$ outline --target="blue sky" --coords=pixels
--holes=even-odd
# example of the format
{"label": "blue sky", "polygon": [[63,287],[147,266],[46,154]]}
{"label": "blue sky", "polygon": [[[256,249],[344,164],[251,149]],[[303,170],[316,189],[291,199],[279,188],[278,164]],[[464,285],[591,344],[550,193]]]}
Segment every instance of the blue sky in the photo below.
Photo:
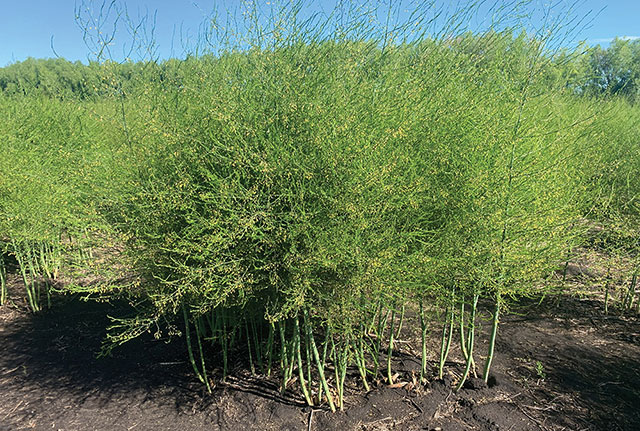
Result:
{"label": "blue sky", "polygon": [[[75,22],[75,13],[83,4],[81,0],[2,0],[2,12],[0,19],[0,67],[16,61],[21,61],[29,57],[44,58],[58,55],[68,59],[86,61],[92,50],[83,42],[83,32]],[[157,46],[156,54],[161,58],[180,57],[184,54],[183,41],[193,41],[197,39],[199,26],[216,5],[232,9],[239,6],[240,0],[201,0],[120,0],[134,21],[139,21],[139,17],[147,15],[151,19],[155,17],[155,39]],[[583,15],[591,11],[592,15],[599,12],[591,24],[577,35],[578,39],[585,40],[591,45],[598,43],[606,46],[614,37],[640,38],[640,0],[583,0],[578,4],[577,13]],[[131,40],[121,22],[114,42],[112,56],[117,59],[125,56],[131,47],[127,43]],[[101,0],[85,0],[86,4],[93,4],[94,16],[102,4]],[[335,0],[313,2],[330,10]],[[552,0],[533,0],[539,3],[547,3]],[[452,4],[454,0],[442,0]],[[153,27],[150,20],[147,28]],[[52,49],[52,39],[55,53]]]}

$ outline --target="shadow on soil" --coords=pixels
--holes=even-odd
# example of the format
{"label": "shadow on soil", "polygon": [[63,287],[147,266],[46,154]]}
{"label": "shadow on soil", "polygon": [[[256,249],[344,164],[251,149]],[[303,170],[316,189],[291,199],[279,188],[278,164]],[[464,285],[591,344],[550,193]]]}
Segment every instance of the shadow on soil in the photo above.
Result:
{"label": "shadow on soil", "polygon": [[[240,372],[235,380],[241,389],[219,385],[212,395],[206,394],[202,384],[195,380],[186,357],[186,348],[181,340],[157,340],[150,334],[145,334],[113,350],[110,356],[98,358],[109,322],[108,315],[122,317],[131,311],[125,306],[57,298],[54,307],[37,315],[12,310],[9,317],[7,308],[0,309],[0,344],[2,352],[0,356],[0,429],[19,429],[23,428],[48,429],[82,429],[93,422],[95,429],[125,429],[136,424],[141,411],[153,417],[152,423],[142,424],[149,429],[172,429],[187,426],[191,429],[204,429],[204,424],[222,424],[225,420],[216,407],[230,396],[235,399],[235,408],[255,404],[256,400],[278,406],[279,410],[301,411],[298,399],[280,394],[276,383],[252,378]],[[251,408],[246,408],[247,419],[251,419]]]}
{"label": "shadow on soil", "polygon": [[[59,298],[52,310],[35,316],[4,307],[0,312],[0,429],[74,430],[81,429],[112,430],[195,430],[268,429],[297,430],[310,428],[317,430],[457,430],[514,431],[576,429],[599,430],[638,430],[640,395],[640,338],[637,318],[601,316],[598,304],[567,297],[541,303],[522,303],[514,309],[518,314],[505,318],[500,331],[494,368],[499,382],[495,387],[451,393],[450,384],[435,381],[418,393],[401,388],[381,387],[367,394],[358,393],[354,382],[345,413],[329,414],[325,411],[304,409],[296,395],[280,396],[277,382],[253,378],[246,373],[244,364],[239,364],[228,385],[218,384],[212,395],[205,394],[201,384],[194,379],[180,339],[170,343],[147,334],[114,350],[111,357],[97,358],[109,321],[107,315],[123,316],[128,312],[127,307]],[[400,352],[397,359],[408,375],[418,362]],[[485,341],[487,334],[482,331],[478,340]],[[540,363],[537,376],[534,365]],[[479,344],[480,356],[485,345]],[[436,349],[437,339],[430,347]]]}
{"label": "shadow on soil", "polygon": [[571,429],[606,430],[636,430],[640,428],[640,323],[637,316],[615,312],[609,315],[604,315],[599,301],[563,296],[550,299],[541,304],[521,303],[517,310],[520,316],[505,319],[498,348],[502,355],[512,357],[521,364],[515,368],[515,378],[531,391],[536,403],[535,409],[543,413],[547,423],[551,423]]}

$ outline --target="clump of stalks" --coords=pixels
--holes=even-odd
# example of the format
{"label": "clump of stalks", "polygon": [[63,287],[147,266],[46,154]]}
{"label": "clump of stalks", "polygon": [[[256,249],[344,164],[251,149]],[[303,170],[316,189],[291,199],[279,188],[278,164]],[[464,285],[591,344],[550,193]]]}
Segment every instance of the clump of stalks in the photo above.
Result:
{"label": "clump of stalks", "polygon": [[[565,108],[561,90],[542,91],[554,56],[548,40],[510,31],[465,32],[462,23],[477,11],[475,4],[446,18],[446,32],[427,32],[441,24],[429,8],[416,9],[411,23],[398,21],[396,9],[348,8],[327,17],[300,21],[301,3],[273,8],[274,19],[267,23],[251,3],[246,11],[246,33],[227,34],[216,52],[185,61],[175,76],[176,87],[147,83],[154,102],[137,117],[128,118],[128,139],[150,156],[137,161],[137,183],[116,213],[106,214],[128,239],[128,254],[147,285],[144,291],[151,320],[182,311],[191,363],[198,378],[208,384],[203,339],[222,349],[223,379],[228,374],[231,352],[243,347],[251,373],[273,374],[277,364],[283,391],[294,378],[308,405],[326,402],[331,409],[343,408],[347,369],[356,368],[364,389],[377,380],[395,384],[394,357],[407,301],[421,309],[421,380],[428,379],[426,302],[444,304],[443,334],[439,371],[441,377],[457,328],[465,367],[458,389],[475,369],[475,321],[480,297],[494,301],[491,336],[482,377],[489,379],[500,313],[506,297],[528,292],[532,283],[557,265],[567,248],[566,226],[577,217],[574,198],[567,192],[575,183],[561,174],[577,150],[571,146],[576,135],[557,114]],[[145,136],[135,137],[136,120],[147,125]],[[517,10],[501,10],[507,23]]]}
{"label": "clump of stalks", "polygon": [[[593,127],[598,131],[594,135],[594,142],[586,156],[592,162],[584,169],[584,181],[588,192],[583,211],[592,225],[598,227],[589,234],[588,238],[594,246],[608,257],[606,274],[602,283],[604,298],[604,312],[608,313],[611,304],[623,310],[631,310],[637,293],[638,261],[640,253],[640,179],[637,174],[638,161],[640,157],[636,134],[632,131],[640,125],[640,114],[637,109],[631,109],[628,102],[620,98],[599,102],[604,113],[602,119]],[[622,277],[624,285],[618,292],[615,288],[614,271],[616,267],[626,267],[624,274],[615,274],[615,278]]]}
{"label": "clump of stalks", "polygon": [[[197,53],[184,60],[155,61],[152,49],[138,65],[97,58],[104,88],[101,98],[81,105],[70,101],[20,101],[27,114],[17,111],[15,103],[0,98],[0,109],[13,127],[0,130],[9,143],[11,162],[0,162],[0,238],[9,238],[34,311],[41,308],[40,278],[54,278],[69,258],[86,267],[95,264],[89,245],[101,238],[114,238],[121,250],[117,264],[136,274],[136,282],[67,288],[91,296],[128,298],[139,313],[131,319],[114,319],[107,349],[158,327],[179,325],[193,373],[208,391],[234,371],[240,357],[252,374],[279,378],[281,391],[296,389],[308,405],[345,409],[351,373],[362,390],[404,378],[394,372],[403,334],[410,329],[404,314],[418,313],[421,348],[420,383],[435,377],[429,365],[429,330],[441,331],[437,377],[444,378],[450,356],[461,362],[462,375],[454,385],[459,391],[471,374],[489,381],[500,319],[510,298],[535,293],[540,280],[567,261],[567,253],[582,237],[580,218],[588,214],[605,186],[622,184],[621,178],[603,176],[597,188],[589,182],[613,162],[604,158],[586,161],[580,158],[595,135],[592,103],[576,99],[559,80],[558,36],[562,24],[548,21],[542,29],[526,29],[528,2],[497,2],[492,9],[494,20],[484,31],[467,27],[487,6],[473,1],[454,11],[437,2],[409,7],[400,1],[382,9],[377,2],[341,3],[329,14],[311,13],[312,3],[275,1],[266,12],[257,3],[248,1],[237,29],[212,20]],[[477,319],[487,303],[492,313],[488,347],[476,344]],[[35,178],[23,200],[12,191],[25,180],[10,169],[10,163],[23,163]],[[108,52],[109,37],[99,32],[94,44],[99,56]],[[108,23],[110,10],[121,20],[127,9],[103,9],[97,22]],[[618,200],[637,210],[637,181],[634,190]],[[625,303],[632,307],[638,272],[636,267]],[[135,78],[123,83],[121,70],[136,70]],[[28,133],[18,125],[26,122],[37,125]]]}
{"label": "clump of stalks", "polygon": [[6,300],[5,272],[6,257],[15,260],[17,270],[24,285],[27,305],[35,312],[50,305],[50,285],[58,279],[62,267],[77,260],[74,255],[87,250],[88,230],[96,225],[96,212],[91,200],[97,197],[93,192],[98,188],[98,183],[92,184],[97,178],[90,175],[89,169],[97,170],[100,165],[91,149],[90,139],[95,132],[92,119],[88,118],[78,102],[46,99],[40,96],[19,98],[0,98],[0,111],[5,121],[0,133],[3,143],[3,155],[0,165],[0,236],[2,240],[2,302]]}

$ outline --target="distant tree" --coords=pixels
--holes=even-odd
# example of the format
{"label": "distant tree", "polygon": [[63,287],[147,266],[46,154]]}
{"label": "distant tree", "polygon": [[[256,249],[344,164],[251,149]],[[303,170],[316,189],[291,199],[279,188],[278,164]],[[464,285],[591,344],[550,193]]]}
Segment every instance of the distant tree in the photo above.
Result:
{"label": "distant tree", "polygon": [[603,95],[607,94],[624,96],[633,102],[638,98],[640,90],[640,40],[625,40],[616,38],[607,49],[597,46],[589,49],[581,61],[584,74],[580,79],[578,84],[585,94],[596,95]]}

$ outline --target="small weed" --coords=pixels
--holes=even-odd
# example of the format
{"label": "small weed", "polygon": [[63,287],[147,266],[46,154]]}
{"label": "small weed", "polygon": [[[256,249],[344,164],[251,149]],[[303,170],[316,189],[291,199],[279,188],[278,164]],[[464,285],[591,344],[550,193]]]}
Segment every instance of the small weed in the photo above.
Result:
{"label": "small weed", "polygon": [[539,378],[539,379],[544,380],[546,377],[543,364],[538,360],[536,360],[535,363],[535,369],[536,373]]}

